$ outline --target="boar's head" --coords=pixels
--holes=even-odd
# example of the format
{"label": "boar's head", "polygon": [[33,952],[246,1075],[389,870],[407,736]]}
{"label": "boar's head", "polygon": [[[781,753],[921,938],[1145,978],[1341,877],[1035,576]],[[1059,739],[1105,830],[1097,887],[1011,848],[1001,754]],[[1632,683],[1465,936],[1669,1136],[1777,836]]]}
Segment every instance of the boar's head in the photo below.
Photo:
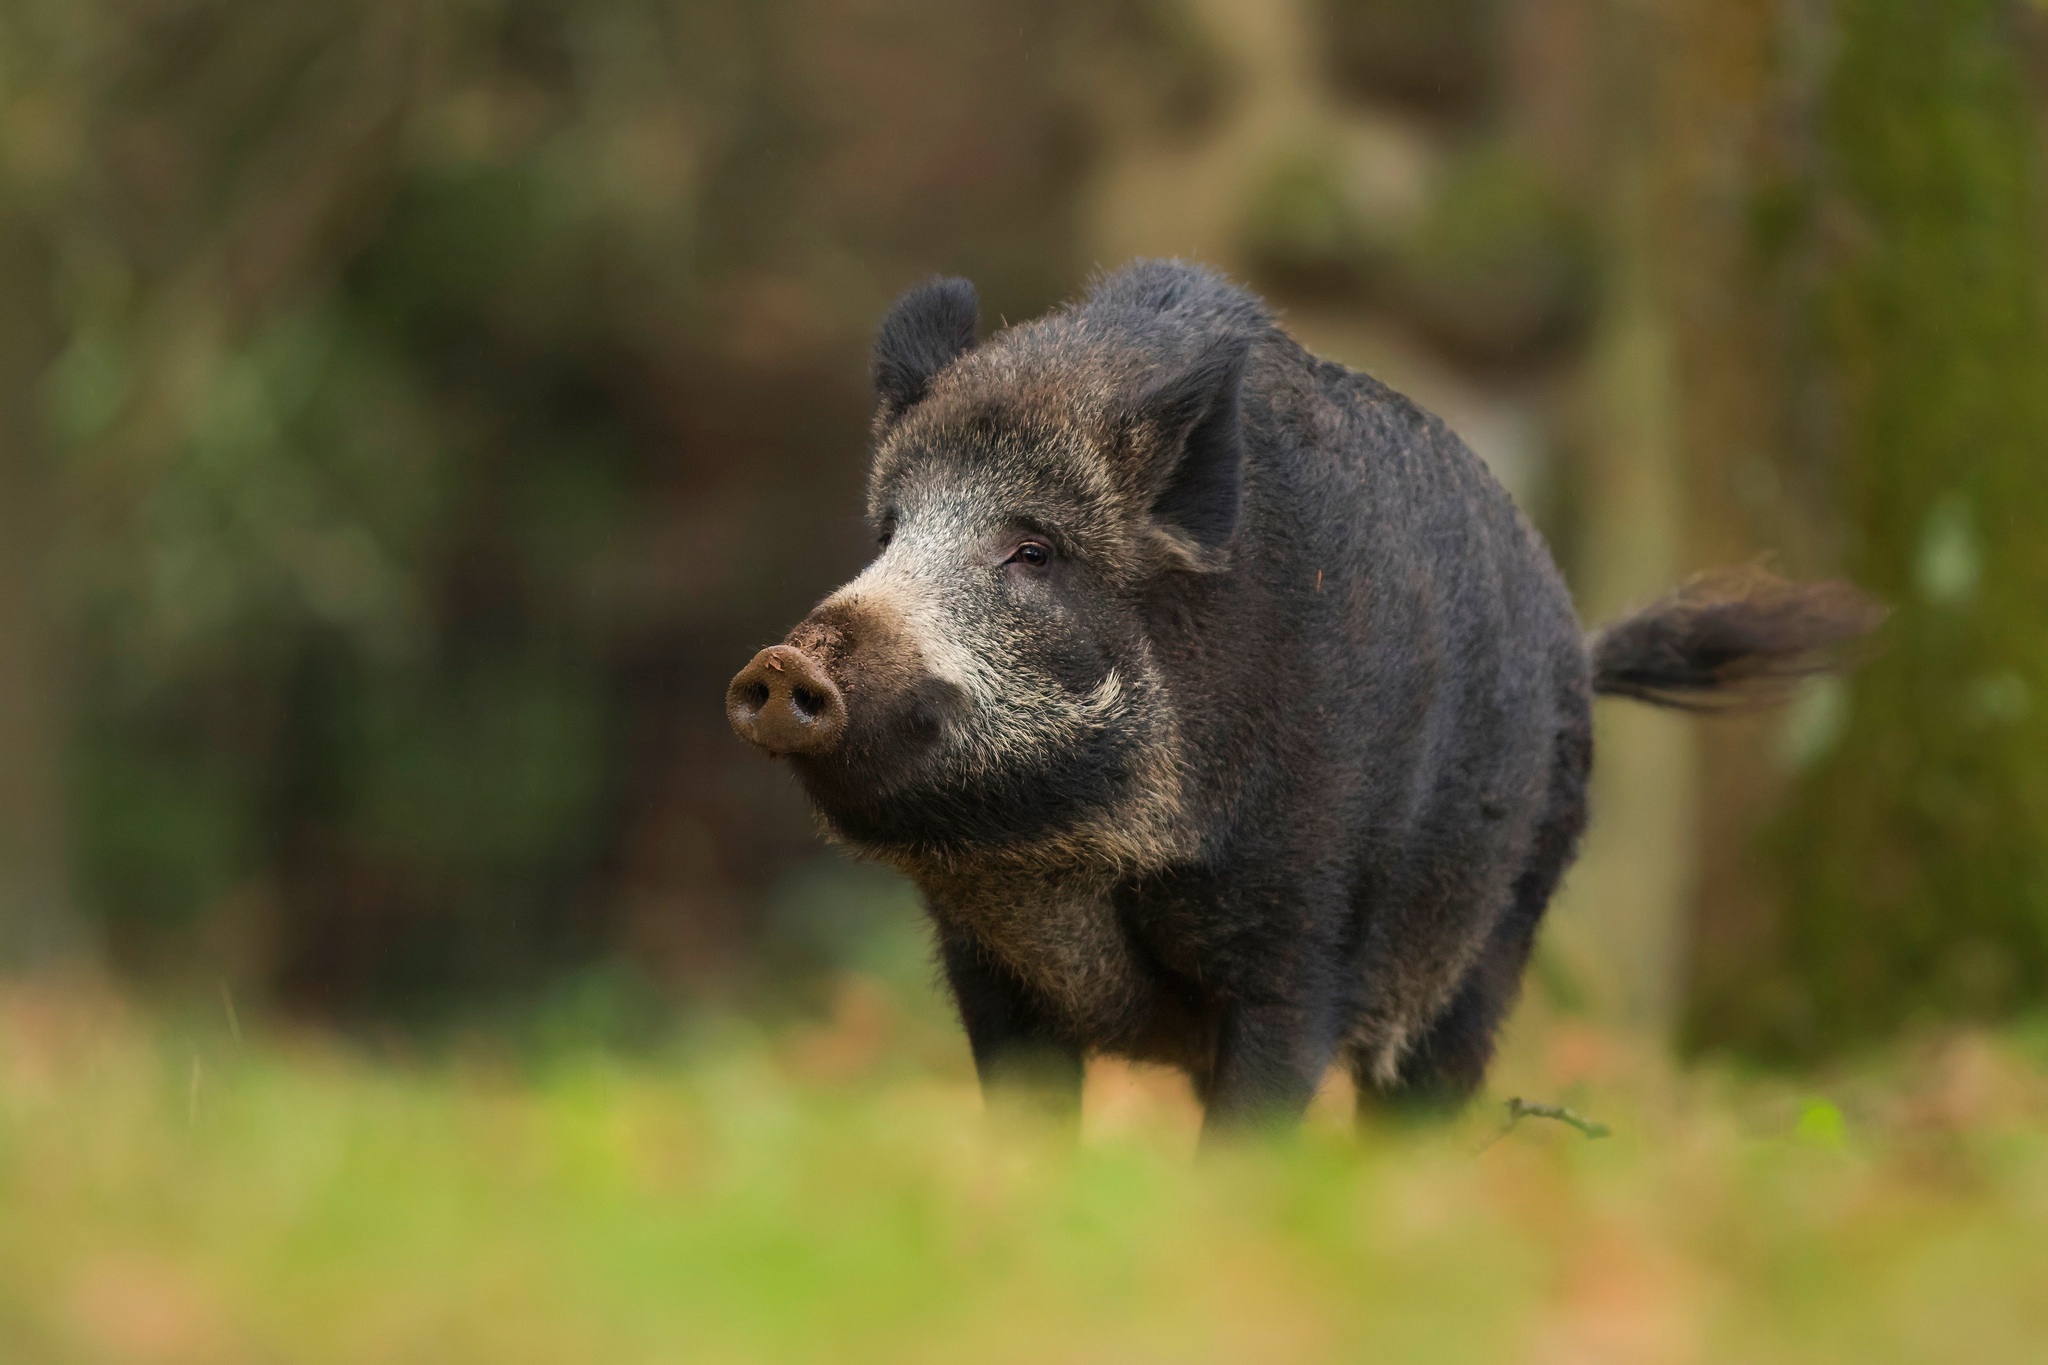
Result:
{"label": "boar's head", "polygon": [[1240,386],[1253,330],[1176,325],[1170,298],[1129,300],[1107,313],[1095,302],[1003,331],[977,346],[975,290],[965,280],[939,279],[909,292],[880,327],[872,364],[878,397],[867,511],[880,547],[873,562],[737,675],[728,690],[728,716],[739,735],[791,763],[831,832],[858,850],[906,865],[967,863],[986,855],[1155,862],[1185,843],[1175,698],[1154,621],[1176,598],[1164,584],[1227,571],[1241,508]]}

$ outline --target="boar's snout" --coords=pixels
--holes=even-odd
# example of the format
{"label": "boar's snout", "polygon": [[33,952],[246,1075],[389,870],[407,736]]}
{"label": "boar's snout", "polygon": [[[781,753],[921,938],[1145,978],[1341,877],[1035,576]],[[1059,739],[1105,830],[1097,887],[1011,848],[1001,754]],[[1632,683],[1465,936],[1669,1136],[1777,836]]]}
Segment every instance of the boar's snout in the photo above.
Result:
{"label": "boar's snout", "polygon": [[819,755],[831,751],[839,742],[845,730],[846,710],[841,693],[820,664],[803,651],[785,643],[762,650],[734,677],[727,691],[727,714],[733,729],[743,738],[773,755]]}

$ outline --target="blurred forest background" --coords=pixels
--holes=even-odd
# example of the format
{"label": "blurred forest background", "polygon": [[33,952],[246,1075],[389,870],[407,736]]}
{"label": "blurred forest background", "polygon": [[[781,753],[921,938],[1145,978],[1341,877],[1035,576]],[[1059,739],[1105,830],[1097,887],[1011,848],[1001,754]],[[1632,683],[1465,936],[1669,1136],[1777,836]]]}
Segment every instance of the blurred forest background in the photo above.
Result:
{"label": "blurred forest background", "polygon": [[1708,566],[1764,558],[1791,575],[1847,574],[1896,606],[1879,660],[1772,717],[1695,722],[1616,707],[1602,714],[1594,833],[1553,919],[1535,987],[1551,1004],[1696,1047],[1809,1059],[1932,1017],[2004,1018],[2048,995],[2048,200],[2048,9],[2022,0],[1078,0],[3,0],[0,41],[0,960],[15,970],[85,959],[150,989],[196,989],[338,1022],[428,1026],[585,994],[620,1018],[797,996],[841,967],[917,952],[907,889],[821,849],[792,783],[727,732],[724,681],[861,561],[867,334],[897,290],[938,270],[974,278],[989,322],[1032,315],[1133,254],[1197,256],[1266,291],[1303,343],[1403,388],[1462,432],[1548,532],[1590,621]]}

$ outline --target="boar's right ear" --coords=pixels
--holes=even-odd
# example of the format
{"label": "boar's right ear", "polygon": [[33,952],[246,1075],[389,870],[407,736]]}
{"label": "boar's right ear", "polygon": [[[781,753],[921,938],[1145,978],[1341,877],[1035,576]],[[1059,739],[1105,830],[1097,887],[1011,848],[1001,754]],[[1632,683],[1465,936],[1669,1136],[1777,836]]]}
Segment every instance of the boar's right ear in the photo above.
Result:
{"label": "boar's right ear", "polygon": [[934,376],[975,345],[978,320],[978,303],[975,288],[968,280],[954,277],[938,277],[910,289],[895,303],[879,328],[873,350],[872,371],[877,400],[877,428],[887,428],[924,397]]}

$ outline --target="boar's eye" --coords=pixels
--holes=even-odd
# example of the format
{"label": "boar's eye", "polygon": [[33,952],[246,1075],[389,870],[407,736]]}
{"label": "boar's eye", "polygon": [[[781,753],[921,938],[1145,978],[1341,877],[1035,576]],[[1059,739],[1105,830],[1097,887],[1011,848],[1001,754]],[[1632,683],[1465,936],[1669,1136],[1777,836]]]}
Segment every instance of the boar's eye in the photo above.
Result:
{"label": "boar's eye", "polygon": [[1042,569],[1050,563],[1052,556],[1051,548],[1043,542],[1035,540],[1027,540],[1018,546],[1006,563],[1019,564],[1034,569]]}

